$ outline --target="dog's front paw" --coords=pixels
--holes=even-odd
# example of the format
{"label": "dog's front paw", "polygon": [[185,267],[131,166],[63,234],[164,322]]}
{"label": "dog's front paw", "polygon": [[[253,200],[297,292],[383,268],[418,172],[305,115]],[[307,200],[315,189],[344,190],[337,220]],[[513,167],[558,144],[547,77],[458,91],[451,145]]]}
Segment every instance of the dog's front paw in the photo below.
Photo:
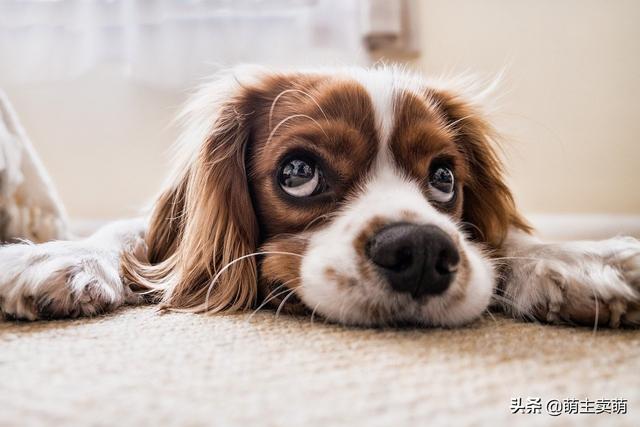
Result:
{"label": "dog's front paw", "polygon": [[640,325],[640,242],[634,238],[625,237],[596,242],[579,242],[552,244],[541,244],[515,255],[509,263],[509,272],[505,290],[505,300],[510,311],[522,316],[531,316],[554,323],[566,322],[582,324],[598,324],[612,327]]}
{"label": "dog's front paw", "polygon": [[0,313],[9,318],[32,320],[49,318],[72,317],[102,313],[125,303],[136,303],[141,298],[123,287],[119,272],[119,255],[88,246],[82,242],[67,242],[57,241],[38,245],[26,244],[8,245],[0,248]]}

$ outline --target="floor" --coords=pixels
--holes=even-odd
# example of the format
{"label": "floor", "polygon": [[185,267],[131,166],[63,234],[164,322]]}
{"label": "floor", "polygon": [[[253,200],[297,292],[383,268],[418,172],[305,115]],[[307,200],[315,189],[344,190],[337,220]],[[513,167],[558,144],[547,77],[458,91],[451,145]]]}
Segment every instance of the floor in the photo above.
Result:
{"label": "floor", "polygon": [[[138,307],[91,319],[32,323],[0,322],[0,426],[46,425],[63,426],[257,426],[377,426],[462,425],[636,425],[640,410],[640,331],[561,327],[517,322],[496,315],[485,317],[467,328],[454,330],[376,329],[350,328],[265,312],[237,315],[158,314],[153,307]],[[551,400],[577,399],[588,410],[588,400],[608,399],[599,406],[607,412],[627,406],[627,414],[548,415],[547,403]],[[527,398],[540,398],[541,414],[522,414],[524,410],[536,412],[538,403]]]}

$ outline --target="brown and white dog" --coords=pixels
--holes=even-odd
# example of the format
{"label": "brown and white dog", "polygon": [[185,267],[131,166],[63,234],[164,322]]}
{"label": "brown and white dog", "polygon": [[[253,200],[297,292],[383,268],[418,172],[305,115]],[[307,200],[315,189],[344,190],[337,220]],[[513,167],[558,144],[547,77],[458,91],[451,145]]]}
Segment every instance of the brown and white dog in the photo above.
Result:
{"label": "brown and white dog", "polygon": [[0,248],[0,308],[6,316],[22,320],[96,314],[124,304],[152,300],[167,309],[213,312],[249,310],[268,305],[291,312],[306,313],[344,324],[459,326],[478,318],[492,304],[517,317],[614,326],[640,324],[640,242],[628,237],[596,242],[544,243],[531,236],[531,230],[517,210],[502,175],[500,162],[493,148],[495,136],[482,111],[482,93],[470,93],[464,85],[430,81],[395,67],[279,72],[250,67],[227,73],[199,90],[186,107],[184,133],[177,145],[175,171],[157,200],[151,218],[112,223],[85,240],[9,245]]}

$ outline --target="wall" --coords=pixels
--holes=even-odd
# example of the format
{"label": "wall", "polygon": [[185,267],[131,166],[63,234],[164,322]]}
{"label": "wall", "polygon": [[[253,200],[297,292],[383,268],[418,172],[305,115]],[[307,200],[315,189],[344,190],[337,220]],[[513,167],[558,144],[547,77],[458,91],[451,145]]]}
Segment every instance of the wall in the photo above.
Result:
{"label": "wall", "polygon": [[172,121],[185,97],[182,93],[147,87],[124,79],[116,67],[104,67],[72,81],[4,87],[51,175],[71,216],[84,219],[108,219],[135,215],[157,192],[164,177],[168,162],[167,150],[177,134]]}
{"label": "wall", "polygon": [[[494,119],[508,142],[506,154],[511,180],[521,206],[528,212],[640,213],[640,199],[636,186],[640,180],[640,118],[637,103],[640,98],[640,2],[631,1],[563,0],[519,1],[428,0],[419,2],[422,57],[413,64],[431,74],[471,70],[485,77],[493,75],[506,66],[504,82],[501,88],[501,111]],[[76,80],[62,83],[4,86],[50,171],[72,216],[79,218],[110,218],[134,214],[157,190],[167,166],[165,152],[177,132],[169,123],[186,94],[147,87],[122,79],[116,68],[104,67]]]}
{"label": "wall", "polygon": [[418,63],[425,72],[437,74],[458,70],[472,70],[486,77],[506,67],[496,122],[508,141],[507,156],[512,183],[521,206],[528,212],[565,212],[640,213],[640,191],[636,188],[640,181],[640,107],[640,1],[561,0],[517,1],[428,0],[420,2],[422,56]]}

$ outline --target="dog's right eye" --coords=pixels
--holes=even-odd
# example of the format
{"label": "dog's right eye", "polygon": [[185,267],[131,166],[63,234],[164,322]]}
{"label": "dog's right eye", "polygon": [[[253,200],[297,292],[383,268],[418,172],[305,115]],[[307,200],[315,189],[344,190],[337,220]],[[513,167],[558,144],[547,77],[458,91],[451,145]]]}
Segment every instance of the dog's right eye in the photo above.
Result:
{"label": "dog's right eye", "polygon": [[319,193],[324,190],[324,180],[322,172],[318,166],[312,161],[295,158],[285,161],[280,168],[278,179],[279,184],[286,193],[295,197],[308,197]]}
{"label": "dog's right eye", "polygon": [[430,174],[429,181],[429,187],[432,198],[438,202],[443,203],[449,202],[453,199],[455,192],[455,186],[454,175],[450,168],[444,166],[434,167]]}

